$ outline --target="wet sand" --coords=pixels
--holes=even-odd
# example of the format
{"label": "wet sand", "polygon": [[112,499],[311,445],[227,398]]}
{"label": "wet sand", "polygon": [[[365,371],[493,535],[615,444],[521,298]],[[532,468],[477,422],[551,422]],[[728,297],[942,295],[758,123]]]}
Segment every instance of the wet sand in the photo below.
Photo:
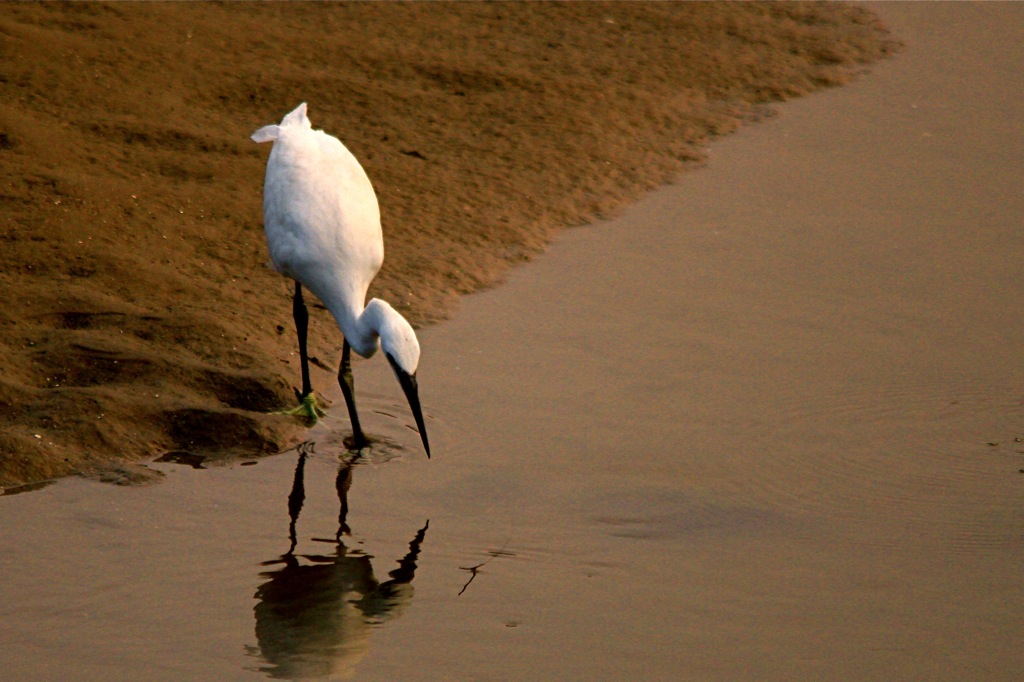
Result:
{"label": "wet sand", "polygon": [[[907,49],[852,85],[785,105],[779,116],[712,145],[707,166],[654,193],[613,220],[567,233],[540,259],[515,271],[503,287],[467,298],[455,320],[425,330],[421,388],[436,457],[423,459],[385,368],[376,361],[356,365],[371,433],[384,441],[352,472],[343,553],[337,543],[339,504],[335,483],[345,422],[325,423],[305,464],[304,507],[296,525],[298,565],[328,567],[312,604],[295,594],[284,616],[274,588],[288,585],[289,505],[299,453],[254,460],[256,465],[204,469],[154,463],[167,477],[157,487],[115,488],[77,479],[2,500],[2,660],[12,678],[60,679],[69,668],[92,680],[144,669],[148,679],[298,677],[306,665],[367,679],[835,679],[1015,680],[1021,671],[1022,442],[1020,235],[1022,82],[1024,5],[907,3],[875,6]],[[337,608],[329,617],[316,616],[332,594]]]}

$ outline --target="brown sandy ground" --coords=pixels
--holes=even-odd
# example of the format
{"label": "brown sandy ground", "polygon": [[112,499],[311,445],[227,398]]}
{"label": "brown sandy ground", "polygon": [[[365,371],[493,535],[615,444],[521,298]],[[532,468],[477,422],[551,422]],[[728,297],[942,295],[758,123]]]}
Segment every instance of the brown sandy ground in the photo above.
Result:
{"label": "brown sandy ground", "polygon": [[[540,252],[555,230],[606,214],[699,161],[703,142],[763,113],[765,104],[843,82],[896,47],[873,14],[848,4],[592,3],[139,4],[7,3],[0,5],[0,321],[0,486],[101,469],[175,450],[225,456],[274,452],[301,439],[301,427],[288,418],[262,414],[293,401],[291,386],[298,376],[288,283],[268,267],[261,225],[262,176],[267,149],[248,141],[249,133],[308,100],[313,124],[339,136],[363,162],[380,195],[388,259],[371,293],[386,298],[419,325],[450,315],[458,295],[497,283],[507,268]],[[333,367],[342,339],[323,308],[312,311],[311,353]]]}

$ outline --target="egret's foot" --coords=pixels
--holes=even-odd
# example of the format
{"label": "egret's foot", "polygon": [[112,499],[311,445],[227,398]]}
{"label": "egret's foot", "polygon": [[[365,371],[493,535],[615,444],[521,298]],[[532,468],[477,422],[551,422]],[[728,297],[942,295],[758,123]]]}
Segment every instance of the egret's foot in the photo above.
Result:
{"label": "egret's foot", "polygon": [[359,453],[364,449],[370,447],[371,441],[361,434],[353,434],[344,438],[343,439],[343,443],[350,452]]}
{"label": "egret's foot", "polygon": [[278,411],[273,413],[300,417],[309,421],[315,424],[319,418],[323,417],[327,414],[319,405],[314,393],[310,393],[302,398],[298,406],[289,410]]}

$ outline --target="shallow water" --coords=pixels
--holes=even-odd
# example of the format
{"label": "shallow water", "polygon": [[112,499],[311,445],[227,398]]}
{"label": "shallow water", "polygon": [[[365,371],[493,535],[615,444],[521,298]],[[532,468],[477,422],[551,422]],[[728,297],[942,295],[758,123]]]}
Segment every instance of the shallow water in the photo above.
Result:
{"label": "shallow water", "polygon": [[[350,469],[346,534],[339,536],[338,471],[344,468],[344,419],[311,433],[314,446],[241,465],[195,469],[183,464],[152,464],[167,475],[158,485],[125,489],[74,479],[0,500],[0,660],[9,679],[253,679],[323,673],[367,679],[1016,679],[1021,667],[1024,455],[1024,366],[1020,362],[1024,293],[1019,264],[1022,168],[1024,104],[1004,94],[1021,90],[1020,60],[991,58],[1023,50],[1021,5],[878,6],[908,50],[849,87],[785,106],[779,117],[714,145],[709,166],[654,194],[616,220],[572,232],[500,289],[467,299],[457,319],[424,332],[420,383],[435,458],[426,461],[388,368],[379,359],[354,366],[367,431],[385,442]],[[300,458],[304,485],[292,554],[289,508]]]}

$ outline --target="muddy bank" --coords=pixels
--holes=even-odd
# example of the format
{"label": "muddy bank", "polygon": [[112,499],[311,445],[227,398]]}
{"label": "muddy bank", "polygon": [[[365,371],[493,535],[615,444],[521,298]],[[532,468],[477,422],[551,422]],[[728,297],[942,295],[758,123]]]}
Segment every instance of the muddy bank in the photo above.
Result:
{"label": "muddy bank", "polygon": [[[6,361],[0,381],[0,486],[41,479],[179,449],[223,454],[272,452],[302,436],[298,424],[262,413],[289,402],[298,371],[287,283],[267,267],[259,207],[265,151],[249,141],[248,134],[306,100],[314,124],[340,136],[363,162],[380,194],[388,258],[371,294],[386,298],[420,325],[450,314],[459,295],[498,282],[507,268],[540,252],[554,231],[613,211],[702,158],[701,143],[763,113],[765,104],[844,82],[895,46],[874,16],[854,6],[805,4],[315,4],[39,4],[7,5],[0,19],[0,273],[6,304],[0,314],[0,349]],[[311,351],[328,371],[335,364],[341,338],[324,310],[317,309],[311,325]]]}

